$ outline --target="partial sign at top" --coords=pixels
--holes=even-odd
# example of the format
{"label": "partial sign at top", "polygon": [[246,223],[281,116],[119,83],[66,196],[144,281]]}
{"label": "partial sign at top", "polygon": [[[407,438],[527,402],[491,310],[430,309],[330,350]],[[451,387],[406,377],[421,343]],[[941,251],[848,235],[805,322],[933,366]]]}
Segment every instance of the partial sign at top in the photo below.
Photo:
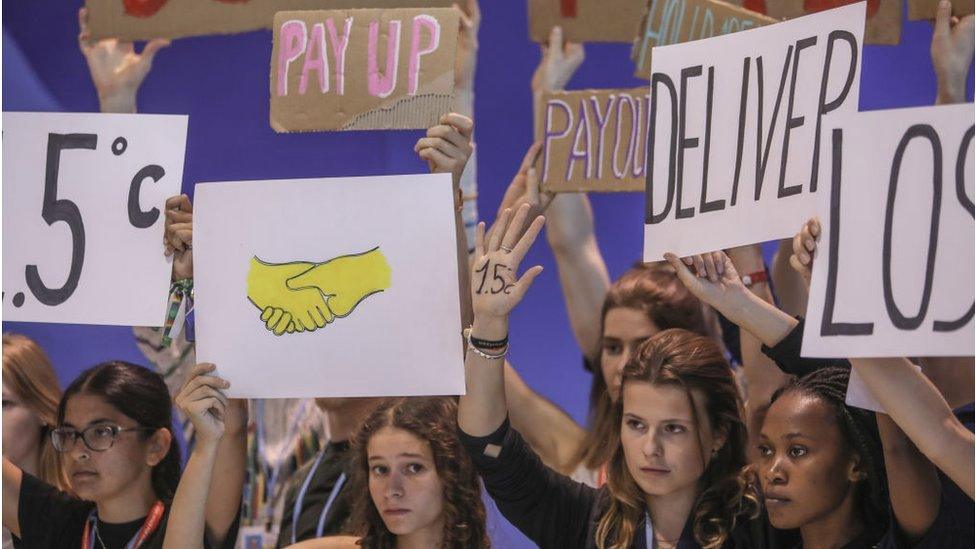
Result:
{"label": "partial sign at top", "polygon": [[279,13],[275,15],[273,49],[271,63],[271,125],[278,132],[334,130],[409,129],[426,128],[436,123],[440,116],[450,111],[453,103],[454,73],[459,17],[454,9],[429,8],[423,9],[304,11]]}
{"label": "partial sign at top", "polygon": [[37,113],[3,113],[3,314],[5,320],[40,322],[142,326],[161,326],[165,318],[172,264],[163,254],[164,206],[166,198],[180,193],[188,117],[165,115]]}
{"label": "partial sign at top", "polygon": [[645,261],[658,261],[669,251],[683,256],[794,235],[797,221],[815,212],[815,193],[825,185],[819,179],[819,166],[825,161],[823,124],[857,112],[864,9],[860,3],[740,33],[658,48],[654,52],[648,141],[653,145],[647,166]]}
{"label": "partial sign at top", "polygon": [[767,25],[778,21],[774,18],[719,0],[649,0],[647,12],[632,51],[632,58],[636,66],[635,76],[646,79],[650,79],[652,49],[656,47],[686,42],[718,36]]}
{"label": "partial sign at top", "polygon": [[[864,39],[866,44],[896,45],[900,41],[902,5],[901,0],[866,0],[867,15]],[[858,2],[860,0],[730,0],[751,10],[777,18],[793,18],[836,8]],[[963,2],[972,0],[955,0]]]}
{"label": "partial sign at top", "polygon": [[[908,0],[908,19],[913,20],[934,19],[938,8],[939,0]],[[971,0],[950,0],[952,7],[952,14],[959,17],[974,14],[974,2]]]}
{"label": "partial sign at top", "polygon": [[974,326],[974,246],[974,105],[970,104],[865,112],[825,125],[825,163],[822,167],[824,191],[818,198],[822,229],[815,255],[802,350],[803,356],[829,357],[972,356],[976,345]]}
{"label": "partial sign at top", "polygon": [[646,8],[646,0],[527,0],[530,38],[533,42],[547,43],[552,26],[561,26],[566,40],[578,42],[614,42],[631,43],[638,32],[641,19]]}
{"label": "partial sign at top", "polygon": [[404,7],[450,7],[454,0],[196,0],[85,0],[89,15],[89,26],[93,39],[116,38],[130,41],[157,38],[171,38],[215,34],[228,34],[270,28],[275,12],[286,10],[376,8],[385,9]]}

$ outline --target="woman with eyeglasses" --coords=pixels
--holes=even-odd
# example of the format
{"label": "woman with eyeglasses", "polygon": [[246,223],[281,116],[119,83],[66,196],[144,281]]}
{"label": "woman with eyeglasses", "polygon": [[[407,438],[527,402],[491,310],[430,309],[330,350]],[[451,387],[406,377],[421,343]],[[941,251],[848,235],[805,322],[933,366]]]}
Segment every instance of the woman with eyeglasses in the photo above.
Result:
{"label": "woman with eyeglasses", "polygon": [[[79,547],[83,549],[162,548],[180,477],[180,455],[172,424],[173,406],[166,385],[158,374],[133,364],[117,361],[100,364],[83,372],[65,391],[58,408],[58,426],[52,433],[52,443],[59,453],[74,496],[62,491],[26,473],[4,457],[3,464],[3,525],[16,536],[16,547],[45,548]],[[208,475],[191,474],[194,479],[209,478],[205,510],[206,536],[200,536],[199,547],[232,547],[235,541],[244,475],[246,407],[245,401],[229,401],[216,394],[227,386],[209,374],[213,366],[196,368],[184,391],[193,384],[194,393],[211,400],[223,423],[222,434],[212,448],[195,449],[189,464],[201,462],[200,454],[212,454],[210,461],[222,464]]]}

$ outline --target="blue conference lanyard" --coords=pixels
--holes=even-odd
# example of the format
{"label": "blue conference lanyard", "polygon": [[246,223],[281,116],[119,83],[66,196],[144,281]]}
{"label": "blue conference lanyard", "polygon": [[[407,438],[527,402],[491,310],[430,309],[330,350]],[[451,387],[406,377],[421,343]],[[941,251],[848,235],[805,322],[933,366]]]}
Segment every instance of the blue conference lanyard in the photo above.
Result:
{"label": "blue conference lanyard", "polygon": [[646,541],[645,545],[646,549],[653,549],[653,530],[650,519],[649,514],[645,511],[645,535]]}
{"label": "blue conference lanyard", "polygon": [[[304,499],[313,478],[324,456],[326,449],[323,449],[318,455],[303,483],[298,494],[293,508],[292,517],[292,527],[291,544],[297,543],[297,526],[303,505]],[[325,520],[330,510],[341,490],[346,480],[346,472],[341,473],[331,491],[318,520],[315,538],[322,538],[325,524]]]}

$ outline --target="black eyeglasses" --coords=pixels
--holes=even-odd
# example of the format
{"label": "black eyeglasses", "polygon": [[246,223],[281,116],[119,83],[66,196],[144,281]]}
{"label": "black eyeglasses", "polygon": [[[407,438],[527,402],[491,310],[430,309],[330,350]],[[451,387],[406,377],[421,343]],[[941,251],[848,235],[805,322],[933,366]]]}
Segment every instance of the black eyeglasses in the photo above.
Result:
{"label": "black eyeglasses", "polygon": [[121,432],[151,432],[157,429],[144,427],[126,428],[111,424],[100,424],[91,426],[81,431],[70,428],[59,428],[51,431],[51,437],[54,448],[59,452],[67,452],[73,447],[78,438],[82,439],[85,445],[89,450],[97,452],[105,451],[112,447]]}

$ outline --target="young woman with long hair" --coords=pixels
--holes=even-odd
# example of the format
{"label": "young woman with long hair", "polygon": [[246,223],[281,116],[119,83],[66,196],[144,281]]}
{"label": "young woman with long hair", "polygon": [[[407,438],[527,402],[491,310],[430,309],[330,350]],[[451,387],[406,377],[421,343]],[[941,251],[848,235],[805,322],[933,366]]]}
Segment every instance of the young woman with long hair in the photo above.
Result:
{"label": "young woman with long hair", "polygon": [[643,343],[624,368],[614,414],[618,440],[609,462],[607,486],[597,489],[581,484],[545,466],[508,424],[503,373],[501,367],[508,346],[508,316],[542,268],[534,267],[517,279],[518,266],[543,226],[543,217],[538,217],[523,231],[529,208],[525,205],[515,213],[505,209],[486,240],[483,224],[479,228],[476,251],[475,273],[483,268],[505,279],[503,288],[481,286],[473,279],[474,320],[465,364],[468,393],[460,398],[458,421],[461,437],[494,500],[504,515],[537,544],[546,547],[673,547],[680,543],[708,547],[763,547],[778,543],[776,534],[761,520],[758,495],[742,474],[746,461],[747,434],[733,372],[715,340],[681,329],[662,330]]}
{"label": "young woman with long hair", "polygon": [[[124,547],[163,547],[167,520],[180,478],[180,453],[173,435],[171,399],[161,376],[149,370],[123,361],[105,362],[83,372],[66,390],[58,406],[57,427],[52,433],[53,446],[62,454],[62,462],[74,494],[68,494],[23,471],[5,458],[3,462],[3,524],[28,548],[47,548],[79,546],[112,549]],[[211,546],[233,545],[243,480],[245,408],[237,401],[227,408],[227,431],[217,453],[222,466],[214,478],[205,516],[208,534],[200,543]]]}
{"label": "young woman with long hair", "polygon": [[306,549],[358,547],[377,548],[488,548],[489,544],[486,528],[486,514],[481,498],[477,472],[457,437],[457,406],[454,398],[446,397],[389,398],[368,416],[352,442],[349,494],[355,495],[348,530],[358,535],[308,540],[292,547]]}

